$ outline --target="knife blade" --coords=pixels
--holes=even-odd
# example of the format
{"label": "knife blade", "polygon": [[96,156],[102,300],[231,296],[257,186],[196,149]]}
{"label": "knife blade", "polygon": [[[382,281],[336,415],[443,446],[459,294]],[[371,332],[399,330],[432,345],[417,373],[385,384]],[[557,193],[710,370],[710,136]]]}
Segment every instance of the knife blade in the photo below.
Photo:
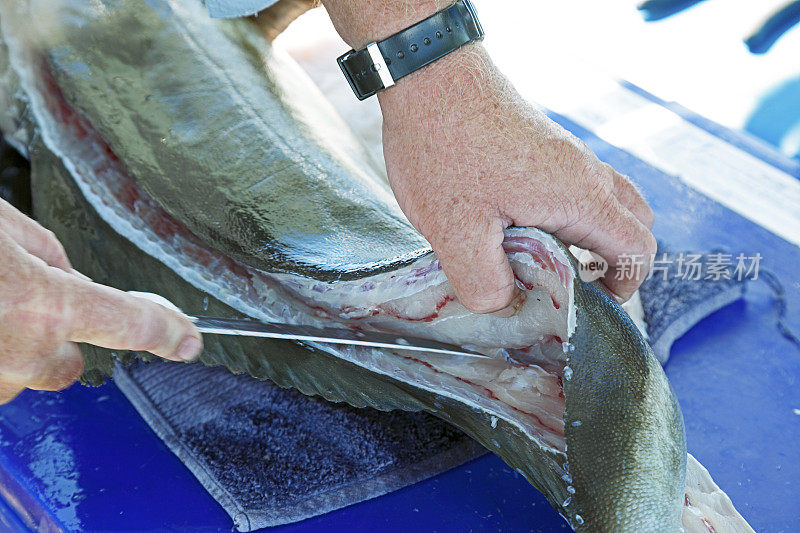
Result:
{"label": "knife blade", "polygon": [[255,320],[197,316],[189,318],[203,334],[232,335],[284,339],[307,342],[318,342],[334,344],[356,345],[389,349],[417,351],[450,355],[486,358],[490,356],[464,349],[460,347],[432,340],[403,336],[382,332],[364,331],[333,327],[324,327],[304,326],[265,322]]}

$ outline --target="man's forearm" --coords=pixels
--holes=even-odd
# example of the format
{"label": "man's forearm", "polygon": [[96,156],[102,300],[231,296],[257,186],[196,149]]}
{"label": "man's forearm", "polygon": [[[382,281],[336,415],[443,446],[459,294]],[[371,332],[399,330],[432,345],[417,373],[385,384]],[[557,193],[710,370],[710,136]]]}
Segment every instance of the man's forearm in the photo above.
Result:
{"label": "man's forearm", "polygon": [[341,37],[354,49],[361,49],[371,42],[382,40],[430,16],[451,4],[453,0],[321,0],[325,7],[333,23]]}

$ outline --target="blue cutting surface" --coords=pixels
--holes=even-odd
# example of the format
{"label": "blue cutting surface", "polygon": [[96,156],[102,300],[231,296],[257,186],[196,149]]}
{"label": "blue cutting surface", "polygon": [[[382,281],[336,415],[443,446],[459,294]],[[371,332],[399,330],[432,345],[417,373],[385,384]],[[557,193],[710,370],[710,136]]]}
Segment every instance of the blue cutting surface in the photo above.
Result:
{"label": "blue cutting surface", "polygon": [[[19,531],[27,524],[51,523],[67,530],[104,531],[231,531],[231,521],[182,464],[150,430],[113,384],[94,389],[76,386],[61,394],[28,391],[0,410],[0,490],[8,505],[0,505],[0,527]],[[727,307],[703,321],[676,344],[666,369],[684,410],[689,450],[704,464],[757,531],[800,531],[800,416],[800,349],[778,333],[776,299],[765,283],[758,281],[751,283],[745,300]],[[564,531],[568,527],[533,488],[491,454],[449,472],[386,496],[276,530],[282,533],[320,531],[406,531],[411,527],[423,531]],[[800,249],[703,196],[561,117],[553,117],[585,140],[600,157],[632,177],[642,186],[656,213],[655,234],[676,249],[708,250],[722,246],[734,252],[761,253],[761,268],[772,271],[782,283],[788,299],[787,323],[800,332]],[[724,137],[783,169],[796,168],[796,162],[753,150],[751,141],[726,132]]]}

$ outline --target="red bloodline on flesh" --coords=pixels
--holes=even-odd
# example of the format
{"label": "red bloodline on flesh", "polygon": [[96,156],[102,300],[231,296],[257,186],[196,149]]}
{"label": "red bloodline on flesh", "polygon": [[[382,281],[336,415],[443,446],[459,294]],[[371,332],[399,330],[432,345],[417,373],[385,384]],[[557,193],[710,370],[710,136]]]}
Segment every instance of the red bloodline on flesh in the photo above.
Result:
{"label": "red bloodline on flesh", "polygon": [[[708,520],[707,518],[703,517],[702,520],[703,523],[706,527],[709,533],[716,533],[716,531],[712,524]],[[685,506],[688,507],[694,508],[688,494],[685,494]]]}
{"label": "red bloodline on flesh", "polygon": [[[564,433],[563,429],[550,426],[540,419],[538,415],[528,412],[503,402],[488,388],[484,386],[458,376],[452,376],[457,380],[485,391],[488,397],[499,402],[516,411],[531,417],[535,419],[541,427],[551,430],[555,435],[564,437]],[[395,352],[391,352],[395,355],[415,362],[423,365],[440,374],[451,375],[438,369],[431,364],[425,361],[409,356],[401,356]],[[559,378],[559,386],[560,384],[560,376]]]}

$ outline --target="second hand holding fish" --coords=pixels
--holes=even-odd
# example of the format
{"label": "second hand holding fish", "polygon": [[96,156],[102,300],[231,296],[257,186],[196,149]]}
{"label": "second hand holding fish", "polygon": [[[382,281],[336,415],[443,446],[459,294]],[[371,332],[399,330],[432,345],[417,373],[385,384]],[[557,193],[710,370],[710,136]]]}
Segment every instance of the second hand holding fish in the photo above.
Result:
{"label": "second hand holding fish", "polygon": [[[583,142],[559,126],[523,99],[495,66],[481,43],[472,43],[399,80],[395,86],[378,93],[384,120],[383,131],[384,155],[390,183],[404,214],[431,244],[461,302],[472,312],[511,316],[518,310],[521,293],[502,247],[503,229],[512,225],[538,227],[568,243],[596,252],[610,264],[604,282],[620,302],[628,299],[647,275],[647,260],[636,276],[616,276],[625,255],[650,257],[657,247],[652,232],[653,212],[631,182],[607,164],[600,161]],[[355,50],[386,37],[450,5],[450,0],[387,0],[366,3],[355,0],[323,0],[338,32]]]}

